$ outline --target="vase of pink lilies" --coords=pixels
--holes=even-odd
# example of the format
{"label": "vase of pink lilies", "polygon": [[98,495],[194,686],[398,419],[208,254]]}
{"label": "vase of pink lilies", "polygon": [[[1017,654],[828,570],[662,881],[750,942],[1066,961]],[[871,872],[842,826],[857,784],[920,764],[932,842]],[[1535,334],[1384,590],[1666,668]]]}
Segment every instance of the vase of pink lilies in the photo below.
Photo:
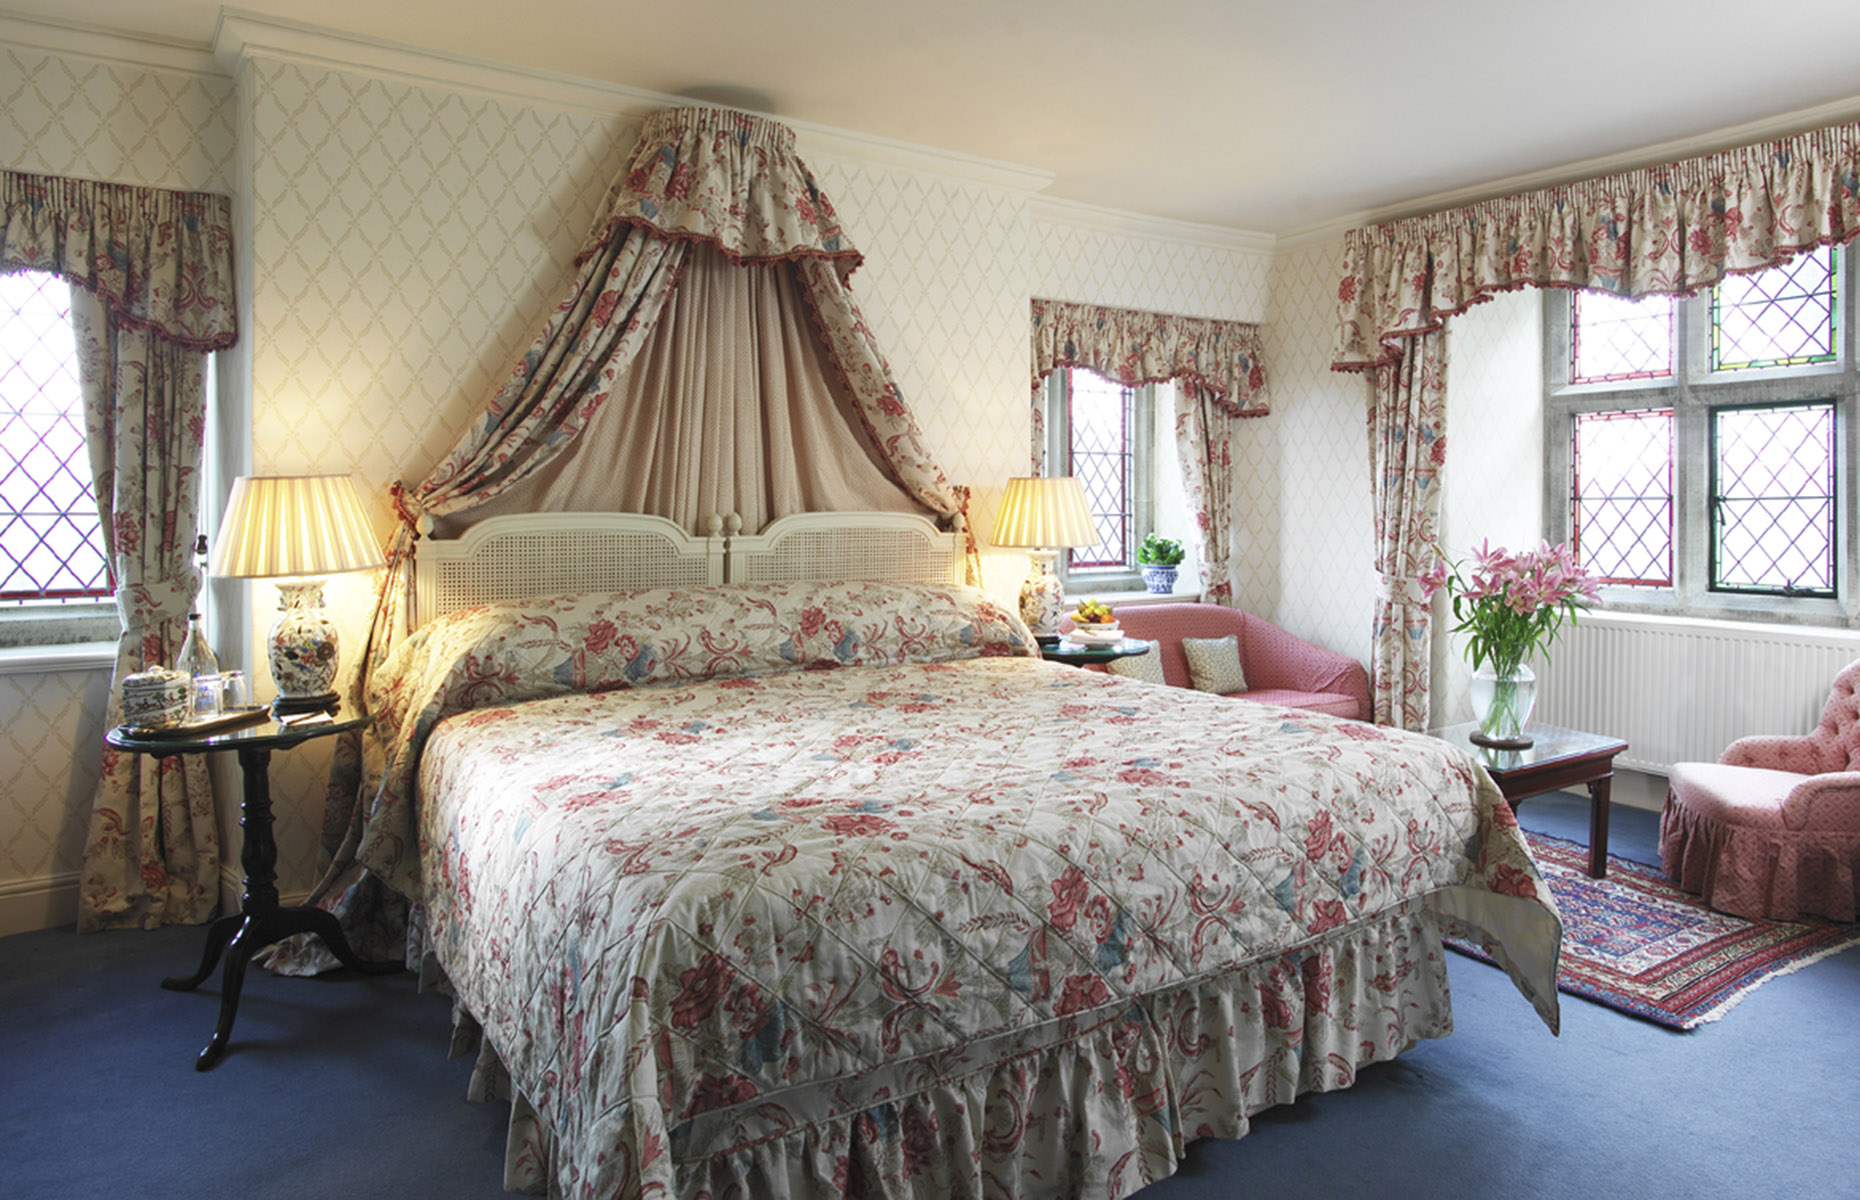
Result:
{"label": "vase of pink lilies", "polygon": [[1515,553],[1484,543],[1476,550],[1469,568],[1443,560],[1422,580],[1429,596],[1445,586],[1451,598],[1455,633],[1465,634],[1473,672],[1471,695],[1477,729],[1470,737],[1481,745],[1520,750],[1533,742],[1524,731],[1536,698],[1536,676],[1526,660],[1540,650],[1547,652],[1564,626],[1597,597],[1597,581],[1577,561],[1568,546],[1543,543],[1535,550]]}

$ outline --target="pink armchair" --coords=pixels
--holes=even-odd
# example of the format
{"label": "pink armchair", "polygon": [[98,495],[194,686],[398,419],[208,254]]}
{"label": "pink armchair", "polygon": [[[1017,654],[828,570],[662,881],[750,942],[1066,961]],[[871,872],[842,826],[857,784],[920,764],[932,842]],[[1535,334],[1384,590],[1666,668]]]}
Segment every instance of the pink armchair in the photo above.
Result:
{"label": "pink armchair", "polygon": [[[1167,685],[1188,688],[1192,682],[1180,640],[1184,637],[1218,638],[1236,634],[1242,668],[1249,690],[1234,695],[1259,702],[1310,709],[1366,721],[1371,715],[1367,672],[1361,664],[1347,656],[1312,644],[1252,614],[1216,605],[1187,603],[1120,607],[1115,613],[1127,637],[1159,642],[1162,671]],[[1062,631],[1071,629],[1070,618],[1061,621]]]}
{"label": "pink armchair", "polygon": [[1860,660],[1838,674],[1817,729],[1806,736],[1751,736],[1732,743],[1717,764],[1679,763],[1673,769],[1661,824],[1661,863],[1669,877],[1716,908],[1742,916],[1789,920],[1807,912],[1849,922],[1856,919],[1856,873],[1860,868],[1860,694]]}

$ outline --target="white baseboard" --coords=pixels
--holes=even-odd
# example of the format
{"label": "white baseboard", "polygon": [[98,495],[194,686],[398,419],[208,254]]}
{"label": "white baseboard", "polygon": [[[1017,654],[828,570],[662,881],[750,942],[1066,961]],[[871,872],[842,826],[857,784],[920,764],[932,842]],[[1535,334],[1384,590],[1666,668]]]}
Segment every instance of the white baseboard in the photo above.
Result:
{"label": "white baseboard", "polygon": [[74,871],[32,878],[0,882],[0,936],[45,929],[74,924],[77,916],[79,874]]}
{"label": "white baseboard", "polygon": [[1663,809],[1667,788],[1667,777],[1660,775],[1617,767],[1610,788],[1610,805],[1617,804],[1657,812]]}

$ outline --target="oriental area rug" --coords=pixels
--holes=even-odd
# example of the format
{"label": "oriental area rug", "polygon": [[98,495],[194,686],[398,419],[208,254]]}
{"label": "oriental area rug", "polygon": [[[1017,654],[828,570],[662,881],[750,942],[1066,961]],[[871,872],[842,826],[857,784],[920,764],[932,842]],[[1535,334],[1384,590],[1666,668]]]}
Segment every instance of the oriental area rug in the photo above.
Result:
{"label": "oriental area rug", "polygon": [[[1860,924],[1842,924],[1811,917],[1793,921],[1750,920],[1715,911],[1671,884],[1659,869],[1610,855],[1607,877],[1598,881],[1587,876],[1588,848],[1568,841],[1528,832],[1526,836],[1555,897],[1565,927],[1558,988],[1674,1029],[1688,1030],[1721,1017],[1760,984],[1860,943]],[[1490,961],[1475,948],[1450,939],[1448,946],[1473,958]]]}

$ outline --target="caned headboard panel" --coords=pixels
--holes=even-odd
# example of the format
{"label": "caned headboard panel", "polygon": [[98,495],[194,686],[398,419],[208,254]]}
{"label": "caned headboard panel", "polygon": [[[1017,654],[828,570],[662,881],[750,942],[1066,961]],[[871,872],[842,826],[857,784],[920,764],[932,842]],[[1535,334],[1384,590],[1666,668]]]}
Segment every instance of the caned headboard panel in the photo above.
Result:
{"label": "caned headboard panel", "polygon": [[533,596],[665,586],[828,579],[945,583],[961,580],[961,553],[956,534],[939,531],[931,520],[906,513],[802,513],[774,521],[759,534],[693,536],[668,519],[640,514],[588,513],[519,514],[485,519],[454,539],[424,539],[416,547],[414,625],[457,609]]}
{"label": "caned headboard panel", "polygon": [[458,539],[424,539],[418,544],[415,561],[416,591],[415,625],[456,609],[532,596],[664,586],[723,583],[725,543],[723,536],[695,537],[665,518],[640,514],[590,513],[537,513],[494,517],[472,526]]}
{"label": "caned headboard panel", "polygon": [[787,516],[769,524],[760,534],[730,539],[727,573],[730,582],[760,582],[816,579],[885,580],[905,582],[946,583],[960,580],[961,555],[956,534],[939,531],[929,519],[902,513],[867,512],[861,513],[810,513]]}

